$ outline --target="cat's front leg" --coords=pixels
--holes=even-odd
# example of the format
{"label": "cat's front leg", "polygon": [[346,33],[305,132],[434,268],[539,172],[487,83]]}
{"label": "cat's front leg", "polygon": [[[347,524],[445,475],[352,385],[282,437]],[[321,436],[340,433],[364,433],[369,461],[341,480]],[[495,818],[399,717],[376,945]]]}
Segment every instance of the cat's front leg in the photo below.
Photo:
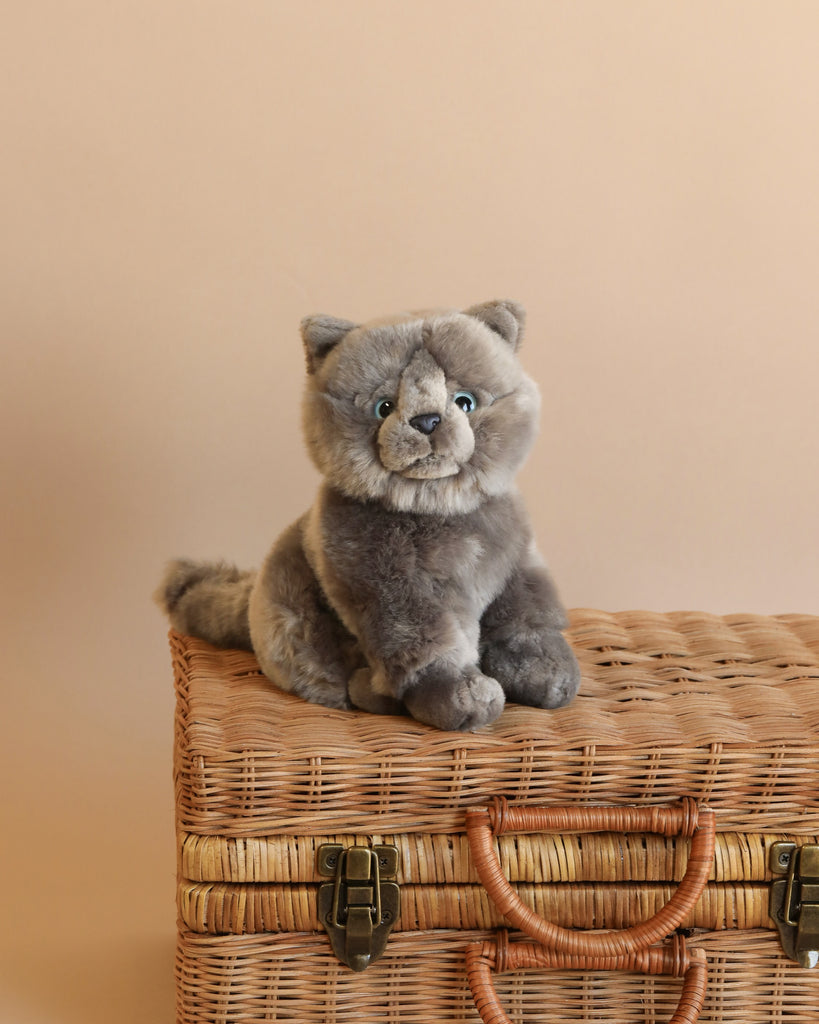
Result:
{"label": "cat's front leg", "polygon": [[350,680],[349,695],[353,704],[365,710],[381,713],[397,713],[404,707],[416,720],[443,730],[473,731],[493,721],[501,714],[505,700],[503,689],[496,680],[484,674],[477,664],[477,622],[464,615],[463,619],[451,608],[423,606],[415,616],[408,615],[408,604],[403,601],[400,621],[396,621],[382,605],[382,615],[371,613],[360,637],[370,666],[358,670]]}
{"label": "cat's front leg", "polygon": [[577,693],[580,683],[580,670],[573,652],[562,633],[566,623],[565,614],[548,572],[531,557],[515,570],[501,593],[486,610],[481,622],[481,669],[497,679],[504,689],[507,699],[517,703],[544,708],[555,708],[567,704]]}

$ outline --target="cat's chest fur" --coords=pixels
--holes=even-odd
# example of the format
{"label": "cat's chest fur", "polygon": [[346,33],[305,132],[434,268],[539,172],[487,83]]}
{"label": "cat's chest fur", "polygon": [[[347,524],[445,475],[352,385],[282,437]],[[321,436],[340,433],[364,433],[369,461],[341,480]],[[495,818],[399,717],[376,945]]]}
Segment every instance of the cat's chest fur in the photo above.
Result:
{"label": "cat's chest fur", "polygon": [[351,604],[363,606],[370,601],[385,602],[408,590],[433,603],[467,605],[478,617],[499,592],[531,541],[527,520],[519,497],[515,492],[491,498],[472,512],[450,517],[391,511],[374,502],[358,502],[329,487],[324,487],[308,517],[305,540],[308,557],[331,602],[356,614]]}

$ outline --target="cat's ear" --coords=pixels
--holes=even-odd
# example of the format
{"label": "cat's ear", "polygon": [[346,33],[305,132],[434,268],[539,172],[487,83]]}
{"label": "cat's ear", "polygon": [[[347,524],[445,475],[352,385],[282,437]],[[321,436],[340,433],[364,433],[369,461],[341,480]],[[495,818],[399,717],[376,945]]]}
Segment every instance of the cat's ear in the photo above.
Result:
{"label": "cat's ear", "polygon": [[467,315],[472,316],[480,320],[507,342],[515,352],[519,346],[522,338],[525,321],[525,311],[523,305],[511,300],[500,300],[488,302],[471,307],[463,312]]}
{"label": "cat's ear", "polygon": [[325,315],[317,315],[304,318],[301,322],[301,334],[304,345],[307,362],[308,373],[313,374],[327,355],[346,335],[358,325],[349,321]]}

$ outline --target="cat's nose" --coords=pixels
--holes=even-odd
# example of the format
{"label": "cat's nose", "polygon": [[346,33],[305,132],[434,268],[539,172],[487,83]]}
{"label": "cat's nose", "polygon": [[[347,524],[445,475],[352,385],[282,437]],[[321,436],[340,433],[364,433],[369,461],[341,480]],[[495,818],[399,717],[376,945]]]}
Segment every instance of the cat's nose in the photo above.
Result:
{"label": "cat's nose", "polygon": [[410,425],[418,431],[426,435],[432,434],[441,421],[441,416],[436,413],[429,413],[415,416],[409,420]]}

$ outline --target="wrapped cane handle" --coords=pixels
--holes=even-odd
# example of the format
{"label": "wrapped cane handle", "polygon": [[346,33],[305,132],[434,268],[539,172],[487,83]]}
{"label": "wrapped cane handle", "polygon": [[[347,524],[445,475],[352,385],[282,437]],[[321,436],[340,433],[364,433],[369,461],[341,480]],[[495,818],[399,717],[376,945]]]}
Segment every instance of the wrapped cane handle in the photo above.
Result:
{"label": "wrapped cane handle", "polygon": [[[503,798],[492,807],[471,808],[466,813],[466,828],[472,856],[482,884],[500,912],[521,931],[550,949],[576,956],[611,957],[624,956],[654,944],[678,927],[698,900],[710,874],[714,854],[715,832],[714,811],[698,807],[693,800],[686,798],[679,804],[665,807],[598,807],[592,806],[546,807],[509,807]],[[669,836],[675,835],[690,836],[692,841],[685,875],[668,903],[647,921],[617,931],[587,932],[563,928],[542,918],[523,903],[503,874],[492,843],[492,837],[506,831],[627,832],[651,832]]]}
{"label": "wrapped cane handle", "polygon": [[492,981],[492,973],[538,968],[559,970],[578,969],[589,971],[620,969],[656,975],[663,974],[684,978],[680,1001],[669,1024],[695,1024],[702,1010],[707,984],[707,966],[704,952],[699,949],[689,952],[682,938],[676,935],[670,946],[646,948],[624,957],[574,957],[529,943],[508,943],[505,932],[500,932],[497,942],[489,941],[470,945],[466,951],[467,974],[474,1001],[484,1024],[511,1024],[500,1003]]}

